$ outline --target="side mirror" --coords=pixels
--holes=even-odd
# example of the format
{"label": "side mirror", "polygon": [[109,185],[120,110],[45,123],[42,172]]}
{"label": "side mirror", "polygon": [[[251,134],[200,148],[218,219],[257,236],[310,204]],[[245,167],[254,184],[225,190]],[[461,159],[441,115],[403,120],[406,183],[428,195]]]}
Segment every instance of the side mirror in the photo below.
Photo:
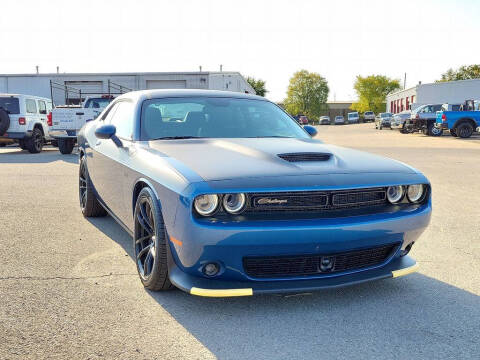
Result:
{"label": "side mirror", "polygon": [[116,131],[116,127],[113,125],[103,125],[101,126],[95,130],[95,134],[97,138],[102,139],[110,139],[115,135]]}
{"label": "side mirror", "polygon": [[315,127],[308,125],[304,125],[306,126],[303,126],[305,130],[308,134],[312,137],[316,136],[318,132],[317,131]]}

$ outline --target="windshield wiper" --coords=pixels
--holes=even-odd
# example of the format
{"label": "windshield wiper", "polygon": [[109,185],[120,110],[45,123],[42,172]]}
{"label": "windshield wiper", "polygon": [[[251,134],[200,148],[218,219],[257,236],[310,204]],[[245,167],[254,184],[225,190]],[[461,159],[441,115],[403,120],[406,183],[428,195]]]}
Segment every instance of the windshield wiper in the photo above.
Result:
{"label": "windshield wiper", "polygon": [[153,140],[168,140],[183,139],[187,139],[200,138],[202,137],[194,136],[165,136],[167,137],[163,137],[152,139]]}

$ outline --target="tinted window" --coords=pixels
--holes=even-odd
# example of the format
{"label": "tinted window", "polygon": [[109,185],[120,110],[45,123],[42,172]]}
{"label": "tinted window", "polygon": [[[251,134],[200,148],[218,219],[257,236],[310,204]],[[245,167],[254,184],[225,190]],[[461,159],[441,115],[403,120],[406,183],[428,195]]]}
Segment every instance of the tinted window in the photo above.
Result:
{"label": "tinted window", "polygon": [[0,108],[6,111],[7,113],[12,114],[19,114],[20,112],[19,106],[19,102],[18,98],[10,97],[0,97]]}
{"label": "tinted window", "polygon": [[26,112],[29,113],[37,113],[37,108],[35,100],[31,99],[26,99]]}
{"label": "tinted window", "polygon": [[442,105],[433,105],[432,108],[433,108],[433,112],[436,112],[441,110]]}
{"label": "tinted window", "polygon": [[460,105],[452,105],[452,111],[459,111],[460,109]]}
{"label": "tinted window", "polygon": [[192,98],[167,98],[146,100],[142,106],[141,129],[141,139],[146,140],[167,137],[186,136],[216,138],[280,137],[308,138],[306,132],[291,118],[277,106],[267,101],[248,99],[226,98],[190,97]]}
{"label": "tinted window", "polygon": [[47,112],[46,103],[44,101],[40,100],[38,102],[39,113],[42,114],[47,114]]}
{"label": "tinted window", "polygon": [[116,136],[126,139],[131,139],[133,134],[134,115],[133,112],[133,103],[125,101],[122,101],[117,104],[113,110],[115,111],[111,117],[110,123],[116,127]]}

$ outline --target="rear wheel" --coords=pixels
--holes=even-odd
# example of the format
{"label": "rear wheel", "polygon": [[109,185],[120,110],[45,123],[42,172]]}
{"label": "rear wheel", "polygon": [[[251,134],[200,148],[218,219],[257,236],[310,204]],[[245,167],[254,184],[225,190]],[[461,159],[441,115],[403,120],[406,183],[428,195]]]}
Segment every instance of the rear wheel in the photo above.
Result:
{"label": "rear wheel", "polygon": [[134,214],[134,232],[133,241],[136,263],[140,279],[146,289],[155,291],[168,290],[173,288],[168,276],[167,255],[167,239],[166,232],[161,212],[156,197],[150,188],[146,187],[140,191],[137,199]]}
{"label": "rear wheel", "polygon": [[32,135],[24,140],[25,146],[27,150],[31,153],[39,153],[42,151],[44,139],[43,141],[43,135],[42,131],[38,128],[34,128],[32,132]]}
{"label": "rear wheel", "polygon": [[473,133],[474,130],[472,125],[471,124],[467,122],[462,122],[464,123],[460,123],[455,129],[456,134],[460,137],[462,138],[466,138],[470,137]]}
{"label": "rear wheel", "polygon": [[73,139],[59,139],[58,141],[58,145],[59,149],[62,154],[71,154],[73,150],[75,144],[75,140]]}
{"label": "rear wheel", "polygon": [[80,160],[79,173],[79,198],[80,206],[82,213],[84,217],[99,217],[107,215],[106,211],[99,202],[94,193],[92,184],[89,178],[88,171],[85,158],[83,156]]}
{"label": "rear wheel", "polygon": [[428,124],[427,133],[430,136],[440,136],[443,134],[443,130],[442,129],[437,127],[432,123],[433,124]]}

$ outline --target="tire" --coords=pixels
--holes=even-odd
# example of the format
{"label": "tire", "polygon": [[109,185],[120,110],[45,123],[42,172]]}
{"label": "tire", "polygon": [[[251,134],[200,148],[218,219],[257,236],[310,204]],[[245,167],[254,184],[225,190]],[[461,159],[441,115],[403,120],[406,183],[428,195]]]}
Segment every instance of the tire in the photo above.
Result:
{"label": "tire", "polygon": [[108,214],[96,197],[93,190],[93,186],[89,178],[87,166],[86,162],[85,157],[80,158],[79,173],[79,201],[81,210],[84,217],[100,217],[105,216]]}
{"label": "tire", "polygon": [[473,133],[474,129],[472,125],[470,123],[466,122],[461,122],[455,129],[455,131],[459,138],[469,138]]}
{"label": "tire", "polygon": [[164,291],[174,288],[169,279],[167,261],[167,237],[164,222],[156,196],[150,188],[144,187],[140,192],[137,198],[134,214],[134,231],[133,242],[136,266],[141,281],[145,288],[154,291]]}
{"label": "tire", "polygon": [[42,150],[44,141],[42,132],[39,128],[35,128],[32,130],[32,134],[31,136],[24,139],[25,146],[27,150],[31,153],[40,153]]}
{"label": "tire", "polygon": [[58,145],[59,149],[62,154],[71,154],[73,150],[75,144],[75,140],[73,139],[59,139],[58,141]]}
{"label": "tire", "polygon": [[56,140],[52,140],[51,143],[52,146],[54,147],[58,147],[58,141]]}
{"label": "tire", "polygon": [[433,123],[427,125],[427,135],[430,136],[440,136],[443,134],[443,130],[438,128],[439,127],[435,127]]}
{"label": "tire", "polygon": [[454,129],[450,129],[450,134],[454,137],[458,137],[458,136],[455,130]]}
{"label": "tire", "polygon": [[1,109],[0,110],[0,136],[6,133],[10,125],[10,119],[8,114],[5,110]]}

